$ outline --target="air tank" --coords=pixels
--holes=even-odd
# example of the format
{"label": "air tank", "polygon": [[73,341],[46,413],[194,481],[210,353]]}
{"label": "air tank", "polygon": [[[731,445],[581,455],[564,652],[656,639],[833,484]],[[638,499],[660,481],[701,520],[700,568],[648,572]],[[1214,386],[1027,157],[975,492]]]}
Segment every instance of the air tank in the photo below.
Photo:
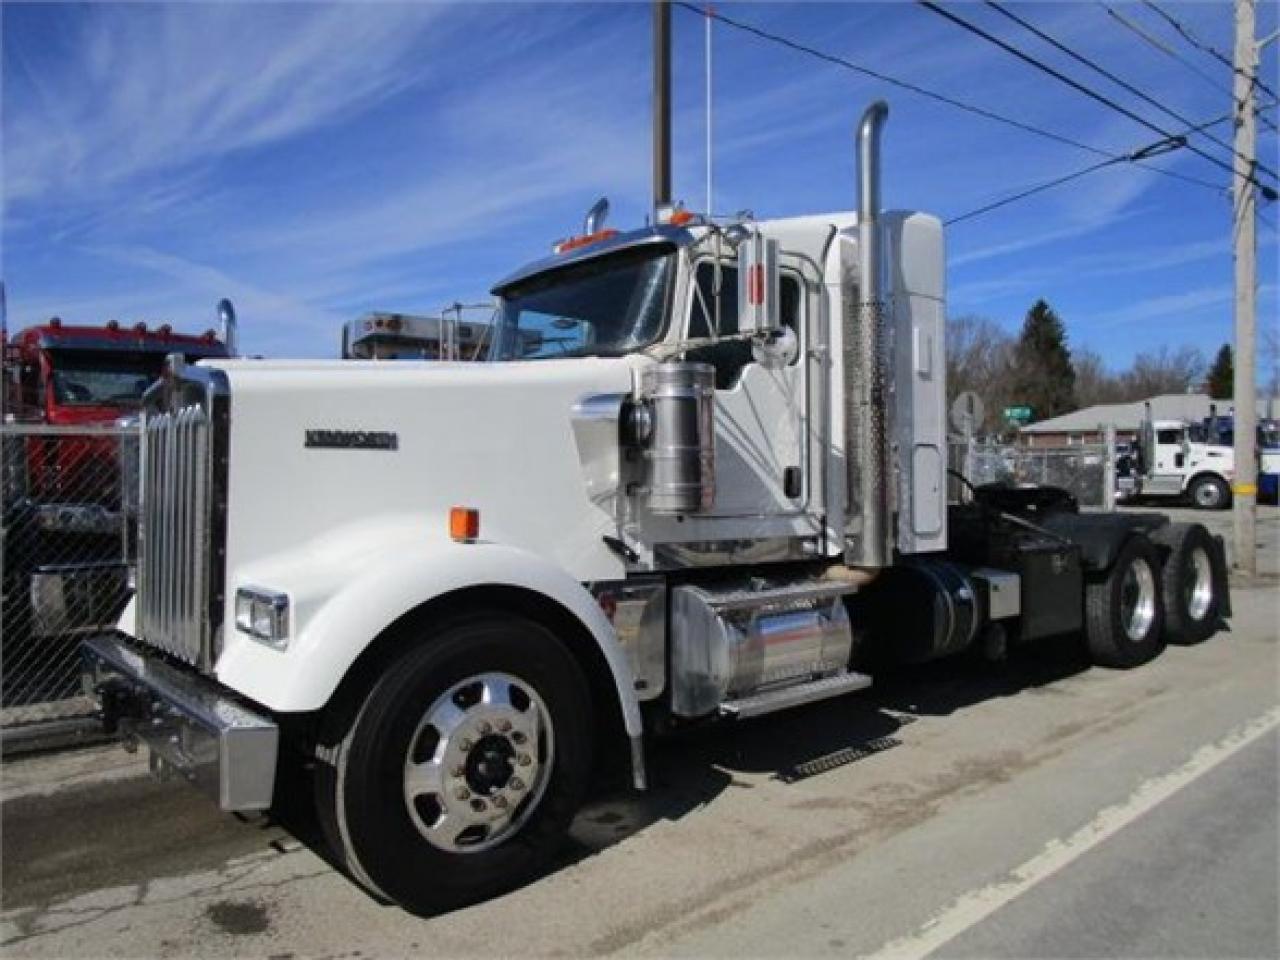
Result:
{"label": "air tank", "polygon": [[645,488],[648,508],[652,513],[666,515],[688,514],[709,510],[714,502],[714,410],[715,370],[710,364],[686,362],[667,362],[652,367],[643,372],[641,392],[648,421],[644,449]]}

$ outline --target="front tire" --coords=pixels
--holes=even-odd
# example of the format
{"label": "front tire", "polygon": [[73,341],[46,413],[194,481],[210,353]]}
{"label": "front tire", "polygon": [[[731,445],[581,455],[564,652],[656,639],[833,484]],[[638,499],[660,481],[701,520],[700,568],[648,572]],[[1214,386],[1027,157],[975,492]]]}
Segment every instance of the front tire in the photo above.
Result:
{"label": "front tire", "polygon": [[1219,586],[1226,581],[1218,567],[1218,552],[1208,531],[1198,524],[1170,524],[1153,532],[1153,539],[1168,552],[1161,574],[1166,639],[1172,643],[1191,644],[1205,640],[1214,632],[1221,618],[1222,604]]}
{"label": "front tire", "polygon": [[1194,506],[1200,509],[1213,510],[1227,509],[1231,503],[1231,491],[1225,481],[1215,476],[1201,476],[1194,480],[1188,490],[1188,494]]}
{"label": "front tire", "polygon": [[1130,668],[1149,662],[1162,652],[1166,644],[1163,635],[1163,612],[1161,600],[1160,561],[1155,547],[1145,535],[1135,534],[1129,538],[1104,577],[1092,580],[1085,587],[1085,640],[1094,664],[1117,668]]}
{"label": "front tire", "polygon": [[433,631],[417,620],[389,639],[408,648],[386,667],[348,721],[321,742],[316,784],[322,827],[352,874],[372,891],[418,914],[432,914],[487,899],[528,882],[551,864],[586,790],[592,755],[591,694],[577,662],[560,641],[540,624],[513,616],[484,616],[457,621]]}

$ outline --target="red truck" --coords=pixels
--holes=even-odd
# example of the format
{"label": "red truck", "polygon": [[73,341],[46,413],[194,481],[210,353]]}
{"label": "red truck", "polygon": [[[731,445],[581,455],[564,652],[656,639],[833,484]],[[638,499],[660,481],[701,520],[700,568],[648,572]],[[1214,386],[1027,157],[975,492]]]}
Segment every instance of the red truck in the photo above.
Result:
{"label": "red truck", "polygon": [[[17,692],[14,665],[41,663],[57,654],[50,649],[55,642],[113,620],[127,593],[126,549],[132,533],[132,506],[121,497],[123,473],[135,469],[136,447],[127,429],[136,417],[144,390],[160,375],[167,355],[180,354],[188,361],[233,354],[236,315],[225,299],[218,307],[223,329],[198,335],[177,333],[168,325],[124,324],[112,321],[100,326],[70,325],[56,318],[21,330],[3,344],[4,480],[4,622],[6,666],[5,704],[53,698],[57,692],[27,684]],[[17,674],[49,673],[31,668]]]}

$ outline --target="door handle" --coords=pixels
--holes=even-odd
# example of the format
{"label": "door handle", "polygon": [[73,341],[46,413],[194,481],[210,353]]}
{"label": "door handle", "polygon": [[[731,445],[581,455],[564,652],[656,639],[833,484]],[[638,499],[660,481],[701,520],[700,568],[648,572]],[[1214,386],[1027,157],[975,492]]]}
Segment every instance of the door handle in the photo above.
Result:
{"label": "door handle", "polygon": [[783,485],[784,495],[790,499],[796,499],[802,494],[802,476],[800,467],[796,466],[789,466],[784,469],[783,476]]}

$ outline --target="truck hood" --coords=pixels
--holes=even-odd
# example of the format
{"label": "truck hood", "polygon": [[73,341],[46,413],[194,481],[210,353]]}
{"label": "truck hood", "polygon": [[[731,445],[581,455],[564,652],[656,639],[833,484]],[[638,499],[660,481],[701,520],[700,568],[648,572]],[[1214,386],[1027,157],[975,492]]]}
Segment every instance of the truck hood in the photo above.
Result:
{"label": "truck hood", "polygon": [[381,553],[390,548],[385,535],[369,541],[364,533],[374,528],[400,530],[406,539],[447,538],[449,508],[462,505],[481,512],[481,539],[527,549],[554,560],[581,581],[618,575],[618,563],[601,538],[615,532],[613,517],[592,498],[584,462],[597,454],[582,450],[574,426],[574,405],[588,396],[631,392],[638,368],[651,361],[631,356],[613,359],[577,359],[485,363],[313,361],[216,361],[206,364],[225,372],[230,389],[227,570],[234,579],[272,581],[278,572],[322,551],[342,566],[359,564],[357,544],[372,542]]}

